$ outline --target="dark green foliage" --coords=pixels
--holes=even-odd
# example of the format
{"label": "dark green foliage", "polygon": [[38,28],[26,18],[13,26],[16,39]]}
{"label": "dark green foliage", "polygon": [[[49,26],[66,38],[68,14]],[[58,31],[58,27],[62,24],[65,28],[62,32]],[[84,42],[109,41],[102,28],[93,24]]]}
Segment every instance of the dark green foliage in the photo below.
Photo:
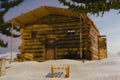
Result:
{"label": "dark green foliage", "polygon": [[1,39],[0,42],[0,46],[3,47],[7,47],[8,43],[4,43]]}
{"label": "dark green foliage", "polygon": [[59,2],[64,4],[64,5],[69,7],[70,10],[78,12],[88,14],[86,13],[97,14],[99,15],[99,13],[103,13],[101,14],[103,15],[105,11],[109,11],[111,9],[119,10],[119,12],[120,12],[119,8],[120,10],[120,0],[68,0],[70,1],[66,0],[58,0]]}
{"label": "dark green foliage", "polygon": [[[0,34],[7,35],[5,36],[10,36],[11,34],[10,30],[11,32],[11,24],[5,23],[3,19],[4,14],[12,7],[13,7],[21,3],[23,0],[16,0],[9,2],[7,1],[9,0],[0,0],[2,1],[1,5],[2,6],[0,7],[5,9],[2,11],[0,11]],[[0,47],[7,47],[7,43],[5,44],[3,40],[0,39]],[[19,28],[18,27],[14,27],[14,30],[19,31]],[[20,35],[14,34],[13,33],[13,37],[17,37]]]}

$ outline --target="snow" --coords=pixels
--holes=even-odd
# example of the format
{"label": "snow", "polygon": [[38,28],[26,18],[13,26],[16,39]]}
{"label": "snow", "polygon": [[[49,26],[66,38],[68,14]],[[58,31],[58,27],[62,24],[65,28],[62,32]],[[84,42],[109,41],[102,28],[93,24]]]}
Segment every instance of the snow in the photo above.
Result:
{"label": "snow", "polygon": [[[6,52],[8,53],[0,54],[0,58],[4,58],[9,59],[10,57],[10,52]],[[12,52],[12,55],[13,59],[16,58],[16,54],[19,54],[16,52]]]}
{"label": "snow", "polygon": [[[11,53],[9,52],[1,54],[0,53],[0,58],[10,59],[10,55]],[[12,61],[13,60],[17,57],[18,52],[12,52]],[[6,68],[9,64],[9,60],[7,60],[6,63]]]}
{"label": "snow", "polygon": [[[7,72],[5,76],[0,77],[0,80],[120,80],[120,55],[115,55],[117,56],[110,57],[106,59],[93,61],[85,61],[83,64],[82,61],[76,60],[63,59],[59,60],[50,60],[42,62],[29,61],[23,62],[13,62],[13,63],[8,65],[9,67],[6,72]],[[70,77],[68,78],[52,78],[46,77],[48,78],[44,77],[49,73],[50,73],[51,65],[54,65],[56,67],[67,67],[65,66],[70,65]]]}

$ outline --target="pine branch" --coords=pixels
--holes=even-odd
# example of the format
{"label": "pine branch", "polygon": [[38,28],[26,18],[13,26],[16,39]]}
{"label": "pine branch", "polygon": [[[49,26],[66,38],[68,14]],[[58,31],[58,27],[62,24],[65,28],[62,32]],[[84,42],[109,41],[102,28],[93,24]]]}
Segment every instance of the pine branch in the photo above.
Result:
{"label": "pine branch", "polygon": [[[9,0],[2,0],[1,7],[5,9],[4,11],[0,11],[0,33],[7,36],[11,36],[11,24],[5,23],[4,22],[3,17],[6,12],[12,7],[16,6],[22,2],[24,0],[16,0],[9,2],[7,1]],[[0,47],[7,47],[8,43],[4,43],[3,40],[0,39]],[[14,38],[19,37],[19,35],[14,33],[13,36]],[[19,31],[19,28],[15,27],[14,26],[14,30]]]}
{"label": "pine branch", "polygon": [[70,10],[78,12],[88,14],[86,13],[97,14],[99,15],[99,13],[102,13],[103,16],[104,12],[109,11],[111,10],[109,9],[114,9],[119,11],[120,13],[120,0],[69,0],[71,1],[63,0],[57,0],[64,5],[69,7]]}
{"label": "pine branch", "polygon": [[0,39],[0,46],[3,47],[7,47],[8,45],[8,43],[4,43],[3,40]]}

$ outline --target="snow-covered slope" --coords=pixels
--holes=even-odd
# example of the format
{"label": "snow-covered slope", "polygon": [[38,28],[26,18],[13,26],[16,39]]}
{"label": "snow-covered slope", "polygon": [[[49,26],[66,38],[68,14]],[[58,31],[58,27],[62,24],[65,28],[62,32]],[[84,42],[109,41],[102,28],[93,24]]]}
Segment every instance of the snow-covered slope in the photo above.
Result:
{"label": "snow-covered slope", "polygon": [[[62,60],[53,60],[42,62],[36,62],[32,61],[28,62],[14,62],[8,66],[11,67],[7,69],[7,74],[5,76],[1,77],[0,76],[0,80],[120,80],[120,56],[113,56],[113,57],[106,59],[105,59],[98,61],[85,61],[85,63],[80,62],[82,61],[72,60],[66,60],[68,59]],[[68,65],[69,63],[70,67],[70,77],[68,78],[52,78],[54,79],[50,78],[46,78],[45,76],[49,73],[50,73],[51,64],[52,65],[53,65],[57,67],[64,67]]]}

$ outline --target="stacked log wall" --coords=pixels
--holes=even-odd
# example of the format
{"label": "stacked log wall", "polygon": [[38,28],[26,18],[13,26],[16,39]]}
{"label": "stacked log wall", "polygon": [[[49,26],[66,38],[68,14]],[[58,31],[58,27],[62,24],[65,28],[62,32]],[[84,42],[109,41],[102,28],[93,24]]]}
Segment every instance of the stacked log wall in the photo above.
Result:
{"label": "stacked log wall", "polygon": [[[45,60],[45,50],[46,52],[45,45],[45,39],[50,38],[55,38],[56,42],[55,47],[55,55],[56,53],[55,59],[63,58],[64,56],[69,54],[69,52],[72,52],[79,55],[80,53],[80,27],[82,27],[82,53],[83,51],[85,55],[84,57],[88,59],[93,59],[92,57],[93,55],[91,54],[96,54],[94,58],[96,57],[98,53],[97,49],[98,49],[97,43],[98,42],[94,43],[94,39],[92,36],[91,38],[92,34],[93,33],[97,35],[100,33],[96,30],[95,26],[91,27],[91,22],[90,24],[89,19],[83,19],[82,26],[80,26],[80,23],[79,18],[75,18],[66,16],[56,15],[50,15],[42,18],[36,22],[23,28],[21,28],[21,35],[22,43],[20,49],[21,54],[27,53],[35,55],[34,60]],[[75,33],[71,34],[69,34],[69,30],[70,32],[71,30]],[[35,36],[32,36],[32,32],[35,33]],[[93,47],[95,48],[92,48]]]}

